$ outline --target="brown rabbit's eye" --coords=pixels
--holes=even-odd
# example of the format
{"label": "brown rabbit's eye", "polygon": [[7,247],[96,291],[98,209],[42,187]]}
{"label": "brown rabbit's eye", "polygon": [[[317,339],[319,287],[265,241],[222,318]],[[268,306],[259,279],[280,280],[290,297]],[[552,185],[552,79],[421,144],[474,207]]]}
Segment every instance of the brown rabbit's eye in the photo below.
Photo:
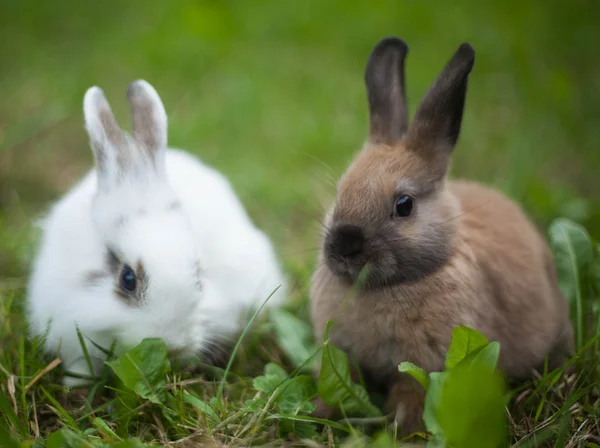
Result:
{"label": "brown rabbit's eye", "polygon": [[134,292],[136,289],[136,277],[134,271],[126,264],[121,271],[120,280],[120,284],[122,289],[130,293]]}
{"label": "brown rabbit's eye", "polygon": [[410,215],[412,210],[413,204],[413,200],[410,196],[404,195],[398,198],[395,203],[395,212],[396,216],[401,217],[406,217]]}

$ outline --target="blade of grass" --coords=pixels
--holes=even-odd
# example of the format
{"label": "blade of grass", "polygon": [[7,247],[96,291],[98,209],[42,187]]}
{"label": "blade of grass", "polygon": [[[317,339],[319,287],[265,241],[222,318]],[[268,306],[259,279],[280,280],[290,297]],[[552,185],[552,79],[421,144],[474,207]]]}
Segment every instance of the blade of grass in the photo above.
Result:
{"label": "blade of grass", "polygon": [[221,404],[221,400],[223,392],[227,377],[241,343],[252,324],[258,315],[262,310],[272,296],[280,289],[281,285],[272,292],[262,304],[254,313],[242,332],[233,350],[225,370],[218,389],[216,396],[217,401]]}
{"label": "blade of grass", "polygon": [[84,421],[86,421],[92,416],[106,409],[109,409],[114,406],[114,400],[112,400],[108,402],[101,405],[94,409],[91,409],[76,420],[76,423],[79,424]]}
{"label": "blade of grass", "polygon": [[86,345],[82,334],[79,327],[77,325],[76,329],[77,335],[87,363],[90,375],[93,376],[95,375],[95,370],[94,372],[93,364]]}
{"label": "blade of grass", "polygon": [[57,416],[61,418],[65,424],[73,430],[77,430],[78,429],[75,421],[69,414],[47,390],[42,386],[40,386],[40,389],[45,396],[50,402],[54,411],[57,415]]}
{"label": "blade of grass", "polygon": [[105,421],[97,417],[92,420],[93,425],[97,428],[99,432],[107,438],[119,441],[124,440],[116,434],[108,425]]}
{"label": "blade of grass", "polygon": [[60,358],[55,358],[54,360],[50,362],[47,366],[39,371],[34,377],[25,387],[25,392],[26,392],[43,376],[58,366],[62,362]]}
{"label": "blade of grass", "polygon": [[22,334],[19,339],[20,374],[21,396],[21,401],[22,411],[23,415],[27,416],[27,402],[26,395],[27,393],[25,381],[25,366],[26,362],[25,357],[25,338]]}
{"label": "blade of grass", "polygon": [[304,422],[309,422],[321,424],[326,426],[330,426],[331,428],[343,431],[347,433],[351,433],[351,429],[336,422],[329,420],[307,416],[298,415],[282,414],[273,414],[265,418],[267,420],[275,419],[284,420],[288,420]]}
{"label": "blade of grass", "polygon": [[0,390],[0,409],[4,417],[8,419],[9,423],[13,425],[21,435],[26,435],[28,432],[27,427],[22,423],[14,409],[11,406],[9,401]]}

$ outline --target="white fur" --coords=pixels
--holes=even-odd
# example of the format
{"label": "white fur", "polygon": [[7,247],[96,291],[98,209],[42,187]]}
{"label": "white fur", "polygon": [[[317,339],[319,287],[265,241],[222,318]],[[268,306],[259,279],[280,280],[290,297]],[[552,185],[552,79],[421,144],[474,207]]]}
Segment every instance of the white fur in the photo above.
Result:
{"label": "white fur", "polygon": [[[28,307],[31,332],[35,335],[46,335],[46,349],[51,352],[59,351],[66,370],[85,375],[90,374],[76,331],[77,324],[86,339],[86,344],[94,363],[95,374],[99,374],[105,355],[88,340],[108,349],[115,340],[120,348],[131,346],[148,337],[162,337],[171,350],[191,354],[204,350],[209,342],[234,339],[244,324],[249,310],[261,304],[276,288],[280,287],[269,301],[270,306],[281,303],[286,294],[285,281],[270,240],[254,226],[226,178],[191,155],[179,150],[162,148],[148,159],[157,159],[154,170],[140,158],[134,139],[128,135],[123,149],[108,141],[98,114],[100,109],[109,107],[101,90],[94,86],[85,95],[83,107],[93,152],[104,151],[108,161],[101,173],[94,169],[53,206],[42,225],[43,234],[29,284]],[[115,293],[119,275],[108,274],[90,282],[89,273],[108,272],[107,255],[108,247],[123,261],[134,268],[141,260],[149,280],[143,303],[128,302]],[[157,132],[162,132],[162,122],[166,141],[166,116],[156,92],[147,83],[141,85],[152,100]],[[118,150],[134,165],[123,174],[115,174]],[[65,385],[74,385],[82,382],[65,376]]]}

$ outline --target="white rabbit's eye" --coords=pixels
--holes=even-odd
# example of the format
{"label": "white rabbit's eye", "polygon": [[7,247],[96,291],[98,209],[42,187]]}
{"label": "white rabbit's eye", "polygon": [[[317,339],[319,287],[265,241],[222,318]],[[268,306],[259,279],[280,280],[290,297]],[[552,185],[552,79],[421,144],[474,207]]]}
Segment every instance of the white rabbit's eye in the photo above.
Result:
{"label": "white rabbit's eye", "polygon": [[122,289],[126,291],[131,293],[136,290],[136,276],[133,270],[126,264],[121,271],[120,280],[120,284]]}
{"label": "white rabbit's eye", "polygon": [[396,199],[394,211],[396,216],[401,217],[406,217],[410,215],[413,207],[413,199],[409,196],[403,195]]}

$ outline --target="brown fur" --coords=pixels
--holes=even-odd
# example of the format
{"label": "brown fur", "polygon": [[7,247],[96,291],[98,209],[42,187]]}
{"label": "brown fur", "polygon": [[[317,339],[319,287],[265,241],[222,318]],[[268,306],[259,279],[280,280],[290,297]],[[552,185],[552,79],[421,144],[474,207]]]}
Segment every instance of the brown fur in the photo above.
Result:
{"label": "brown fur", "polygon": [[[464,325],[474,328],[501,345],[499,366],[510,378],[525,379],[551,355],[550,367],[560,365],[572,346],[572,331],[566,302],[559,291],[552,256],[543,238],[517,205],[500,193],[478,184],[464,181],[447,182],[445,178],[452,146],[458,135],[468,71],[468,51],[461,47],[422,104],[405,138],[388,140],[387,144],[370,143],[357,157],[339,183],[336,202],[325,218],[328,229],[312,281],[311,294],[312,317],[316,336],[320,341],[327,321],[333,321],[329,336],[332,343],[355,357],[367,378],[388,388],[388,411],[400,413],[406,432],[422,427],[423,390],[411,380],[398,372],[397,367],[402,361],[411,361],[429,372],[443,370],[446,351],[450,343],[453,327]],[[365,255],[341,262],[328,244],[340,225],[357,225],[365,234]],[[399,194],[407,194],[415,199],[411,216],[399,219],[389,215]],[[357,289],[353,284],[363,263],[370,267],[366,283]],[[438,106],[448,96],[447,109]],[[405,271],[405,275],[393,275],[393,269]],[[367,89],[379,88],[367,84]]]}

